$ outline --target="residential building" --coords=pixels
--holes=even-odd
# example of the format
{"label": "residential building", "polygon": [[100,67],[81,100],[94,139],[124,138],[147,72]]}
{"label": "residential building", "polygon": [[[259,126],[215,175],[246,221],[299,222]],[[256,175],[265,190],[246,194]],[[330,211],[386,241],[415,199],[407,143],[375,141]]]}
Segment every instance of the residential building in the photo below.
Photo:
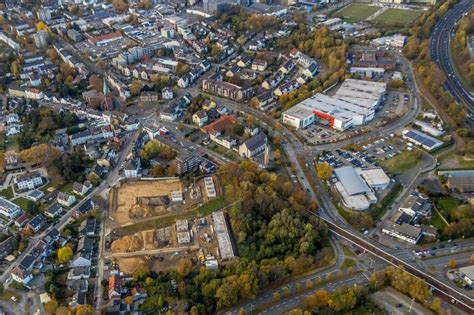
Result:
{"label": "residential building", "polygon": [[243,157],[250,158],[251,158],[263,152],[264,151],[267,144],[267,138],[265,134],[264,133],[260,133],[256,135],[247,140],[242,144],[239,147],[239,155]]}
{"label": "residential building", "polygon": [[47,217],[52,218],[58,217],[62,212],[63,210],[63,208],[59,203],[55,202],[46,209],[44,213]]}
{"label": "residential building", "polygon": [[244,88],[237,85],[222,81],[210,79],[204,79],[202,82],[202,90],[207,93],[213,94],[218,96],[230,99],[238,102],[242,102],[247,101],[252,97],[253,93],[253,89],[250,87]]}
{"label": "residential building", "polygon": [[8,218],[9,219],[14,219],[20,215],[22,211],[19,206],[8,200],[3,197],[0,197],[0,214]]}
{"label": "residential building", "polygon": [[122,280],[120,276],[116,273],[113,273],[109,278],[109,286],[108,293],[109,299],[119,298],[121,297],[122,287]]}
{"label": "residential building", "polygon": [[16,176],[14,182],[18,190],[30,190],[42,185],[43,183],[43,179],[40,172],[38,171],[34,171],[30,172],[26,172],[20,175]]}
{"label": "residential building", "polygon": [[36,233],[42,229],[45,225],[47,222],[46,218],[41,214],[39,214],[34,217],[34,218],[30,220],[27,226],[29,229],[35,233]]}
{"label": "residential building", "polygon": [[57,202],[61,205],[67,207],[71,207],[76,201],[76,200],[75,196],[64,192],[59,192],[57,198]]}
{"label": "residential building", "polygon": [[10,236],[1,242],[0,243],[0,260],[2,260],[4,259],[12,253],[16,247],[16,241],[14,237],[12,236]]}
{"label": "residential building", "polygon": [[194,113],[192,117],[193,123],[194,123],[200,127],[204,126],[208,121],[208,119],[207,112],[203,110],[200,110],[195,113]]}
{"label": "residential building", "polygon": [[92,255],[94,243],[93,239],[92,239],[87,236],[82,236],[79,240],[76,251],[77,253],[71,263],[71,267],[90,267],[91,265]]}
{"label": "residential building", "polygon": [[81,196],[83,196],[87,194],[92,188],[92,185],[90,181],[85,181],[84,183],[80,183],[76,182],[73,183],[73,188],[72,192]]}

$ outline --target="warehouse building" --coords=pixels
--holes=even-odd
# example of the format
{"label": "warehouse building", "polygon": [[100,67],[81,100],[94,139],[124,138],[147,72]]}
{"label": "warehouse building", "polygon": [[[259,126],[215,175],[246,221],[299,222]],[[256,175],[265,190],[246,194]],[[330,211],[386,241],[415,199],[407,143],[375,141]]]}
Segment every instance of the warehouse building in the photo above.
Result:
{"label": "warehouse building", "polygon": [[334,97],[319,93],[301,102],[283,113],[282,118],[282,122],[297,129],[306,128],[315,121],[331,128],[343,131],[353,126],[363,125],[368,123],[374,118],[376,109],[378,108],[385,93],[386,87],[385,83],[374,82],[361,80],[346,79]]}
{"label": "warehouse building", "polygon": [[350,165],[345,167],[338,168],[334,171],[338,180],[335,184],[335,187],[338,192],[345,207],[355,210],[365,210],[378,201],[375,191],[379,191],[387,188],[390,183],[390,179],[381,168],[372,168],[368,169],[354,168]]}
{"label": "warehouse building", "polygon": [[428,151],[431,151],[443,145],[443,142],[435,138],[416,130],[404,130],[402,133],[403,138],[407,140],[416,145],[420,146],[424,149]]}

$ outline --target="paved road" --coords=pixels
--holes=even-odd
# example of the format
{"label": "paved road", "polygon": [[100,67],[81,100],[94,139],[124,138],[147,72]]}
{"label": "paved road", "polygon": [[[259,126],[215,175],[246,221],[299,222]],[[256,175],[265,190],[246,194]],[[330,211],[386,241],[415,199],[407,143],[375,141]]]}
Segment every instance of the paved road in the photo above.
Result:
{"label": "paved road", "polygon": [[446,79],[444,86],[447,91],[457,100],[465,104],[472,113],[474,110],[474,95],[465,87],[454,69],[454,65],[450,55],[450,40],[457,22],[462,18],[465,13],[470,11],[474,4],[473,0],[463,0],[448,11],[440,21],[436,24],[431,37],[430,48],[431,58],[440,68],[444,72]]}

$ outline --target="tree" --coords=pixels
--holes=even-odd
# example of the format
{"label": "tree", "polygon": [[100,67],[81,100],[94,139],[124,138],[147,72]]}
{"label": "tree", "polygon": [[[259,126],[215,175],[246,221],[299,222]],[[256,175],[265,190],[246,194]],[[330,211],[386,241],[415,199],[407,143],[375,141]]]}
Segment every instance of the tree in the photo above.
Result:
{"label": "tree", "polygon": [[103,83],[102,81],[97,75],[93,74],[89,79],[89,83],[92,88],[98,92],[101,92],[103,89]]}
{"label": "tree", "polygon": [[10,70],[13,75],[13,76],[18,77],[20,73],[21,69],[20,71],[20,66],[18,61],[16,60],[11,63]]}
{"label": "tree", "polygon": [[128,4],[123,0],[113,0],[112,4],[115,10],[122,12],[124,12],[128,10]]}
{"label": "tree", "polygon": [[80,305],[71,310],[71,315],[92,315],[94,314],[94,310],[92,306],[87,304],[83,304],[85,305]]}
{"label": "tree", "polygon": [[452,268],[453,269],[457,267],[457,261],[454,259],[450,259],[447,264],[448,268]]}
{"label": "tree", "polygon": [[5,163],[5,154],[2,152],[0,152],[0,176],[3,175],[4,171]]}
{"label": "tree", "polygon": [[55,314],[58,308],[59,304],[57,300],[55,299],[51,299],[51,300],[47,302],[44,306],[45,310],[47,314]]}
{"label": "tree", "polygon": [[199,311],[197,306],[195,305],[193,305],[190,310],[190,315],[199,315]]}
{"label": "tree", "polygon": [[59,248],[57,252],[57,256],[59,263],[63,264],[68,262],[73,256],[73,251],[71,247],[69,246],[65,246],[60,248]]}
{"label": "tree", "polygon": [[132,305],[134,301],[133,298],[134,297],[130,295],[126,297],[125,298],[125,303],[128,305]]}
{"label": "tree", "polygon": [[436,314],[440,314],[442,311],[442,303],[441,299],[436,297],[436,298],[433,299],[430,305],[430,309],[434,311]]}
{"label": "tree", "polygon": [[332,167],[326,162],[321,162],[323,163],[318,163],[316,167],[317,173],[319,178],[324,181],[325,180],[327,180],[331,177],[332,173]]}
{"label": "tree", "polygon": [[349,310],[353,309],[356,305],[357,301],[357,297],[356,292],[353,288],[339,288],[334,292],[332,293],[328,302],[329,307],[333,309],[334,311],[339,312],[345,310]]}
{"label": "tree", "polygon": [[136,96],[140,94],[142,88],[142,84],[141,82],[137,80],[133,80],[133,81],[130,86],[130,93],[134,96]]}
{"label": "tree", "polygon": [[472,254],[470,258],[471,265],[472,264],[474,264],[474,254]]}
{"label": "tree", "polygon": [[188,65],[184,63],[178,62],[176,70],[176,74],[179,78],[180,77],[189,72],[190,68],[189,65]]}
{"label": "tree", "polygon": [[279,301],[280,299],[280,293],[278,292],[274,292],[273,296],[273,300],[275,303]]}
{"label": "tree", "polygon": [[37,31],[41,31],[47,29],[47,25],[42,21],[39,21],[36,25]]}
{"label": "tree", "polygon": [[191,262],[188,260],[183,258],[179,260],[177,266],[177,271],[180,275],[185,276],[187,276],[191,271]]}
{"label": "tree", "polygon": [[309,278],[306,282],[306,288],[308,289],[312,289],[314,285],[313,284],[313,283]]}
{"label": "tree", "polygon": [[288,286],[284,286],[282,290],[285,297],[288,297],[290,294],[290,290]]}
{"label": "tree", "polygon": [[321,290],[317,290],[314,294],[310,295],[305,301],[306,305],[311,309],[324,307],[328,306],[330,298],[329,294],[326,290],[322,289]]}

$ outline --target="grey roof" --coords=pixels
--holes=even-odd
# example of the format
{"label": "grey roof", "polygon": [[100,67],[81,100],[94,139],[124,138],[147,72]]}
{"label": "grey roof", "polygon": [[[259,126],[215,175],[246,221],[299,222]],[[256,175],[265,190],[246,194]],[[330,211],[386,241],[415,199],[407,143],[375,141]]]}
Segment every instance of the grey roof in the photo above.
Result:
{"label": "grey roof", "polygon": [[352,166],[347,166],[335,169],[335,173],[349,195],[355,195],[367,193],[370,190],[366,183],[361,177],[355,170]]}
{"label": "grey roof", "polygon": [[266,143],[266,138],[265,134],[261,133],[258,134],[245,141],[244,145],[246,146],[248,150],[252,151],[258,148]]}

